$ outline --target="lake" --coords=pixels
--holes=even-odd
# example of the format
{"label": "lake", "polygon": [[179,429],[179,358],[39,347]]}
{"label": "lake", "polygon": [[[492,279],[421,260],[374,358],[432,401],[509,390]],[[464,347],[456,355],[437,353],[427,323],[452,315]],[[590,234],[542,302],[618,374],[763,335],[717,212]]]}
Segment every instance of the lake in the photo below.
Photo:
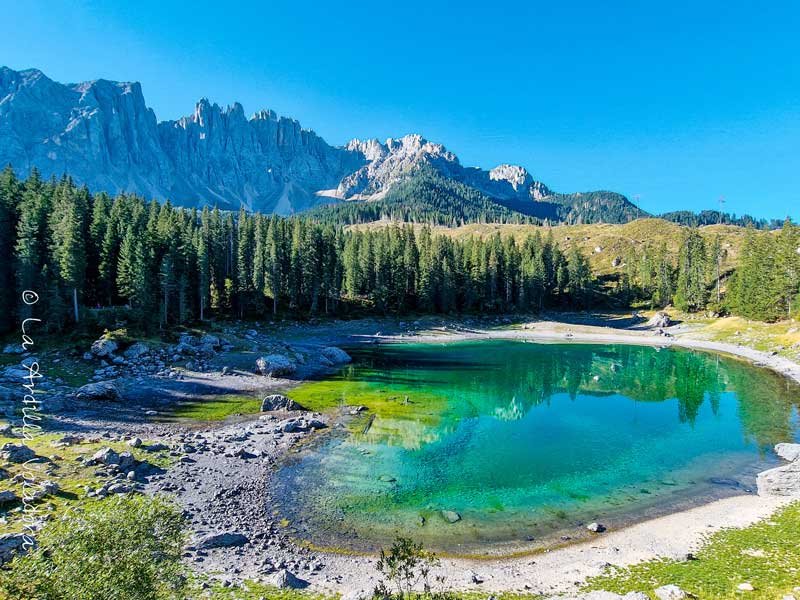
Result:
{"label": "lake", "polygon": [[[737,359],[686,349],[639,346],[491,340],[432,344],[395,344],[354,348],[354,362],[332,377],[303,384],[288,394],[306,408],[342,412],[341,424],[303,447],[282,466],[277,477],[276,504],[296,537],[320,547],[372,551],[402,534],[441,552],[474,555],[508,553],[552,546],[587,536],[586,523],[597,520],[612,528],[734,494],[754,493],[755,473],[778,463],[772,451],[774,444],[798,439],[800,388],[785,378]],[[368,410],[351,416],[353,405],[367,406]]]}

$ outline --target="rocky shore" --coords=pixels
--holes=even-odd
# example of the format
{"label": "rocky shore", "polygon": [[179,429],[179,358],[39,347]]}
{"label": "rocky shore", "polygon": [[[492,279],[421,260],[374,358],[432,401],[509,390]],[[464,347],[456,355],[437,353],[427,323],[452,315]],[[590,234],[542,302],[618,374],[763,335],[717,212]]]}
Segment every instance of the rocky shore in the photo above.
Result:
{"label": "rocky shore", "polygon": [[[63,351],[20,356],[20,362],[1,369],[0,409],[11,417],[13,390],[31,362],[38,360],[44,375],[46,428],[79,445],[90,440],[124,443],[136,452],[162,456],[170,465],[157,469],[127,453],[108,449],[91,457],[108,476],[108,485],[86,491],[87,497],[121,493],[170,494],[183,506],[193,535],[183,557],[194,569],[232,585],[245,580],[263,581],[282,587],[305,587],[357,597],[367,595],[377,582],[374,557],[317,552],[292,541],[291,530],[272,507],[271,480],[277,466],[300,443],[341,424],[337,415],[311,413],[281,394],[308,377],[331,372],[350,358],[336,344],[498,338],[676,345],[737,355],[776,370],[800,382],[800,366],[790,360],[747,348],[694,339],[690,333],[662,322],[626,329],[536,321],[513,326],[502,320],[446,323],[431,319],[413,322],[370,320],[258,329],[251,326],[231,326],[220,332],[182,335],[171,344],[101,338],[78,357]],[[622,566],[657,557],[682,557],[695,550],[710,531],[753,524],[800,495],[800,445],[783,443],[775,450],[787,463],[758,475],[758,495],[737,496],[607,533],[599,522],[591,540],[537,555],[491,560],[443,559],[438,571],[453,588],[494,592],[507,590],[572,597],[579,583],[611,565]],[[255,415],[232,415],[222,422],[200,422],[171,417],[174,405],[196,398],[210,399],[237,394],[257,399],[263,412]],[[47,366],[61,360],[84,366],[89,383],[75,387],[59,377],[47,377]],[[0,536],[0,561],[17,549],[15,539]],[[0,462],[15,459],[22,441],[0,448]],[[672,589],[656,593],[658,598],[682,598]],[[620,596],[593,594],[595,600]]]}

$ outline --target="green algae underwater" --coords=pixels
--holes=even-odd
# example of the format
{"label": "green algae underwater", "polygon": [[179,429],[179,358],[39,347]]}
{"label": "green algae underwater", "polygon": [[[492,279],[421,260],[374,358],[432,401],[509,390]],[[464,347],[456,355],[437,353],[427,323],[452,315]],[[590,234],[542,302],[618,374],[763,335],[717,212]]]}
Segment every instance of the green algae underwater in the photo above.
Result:
{"label": "green algae underwater", "polygon": [[[729,357],[686,349],[640,346],[494,340],[438,343],[405,343],[352,348],[354,362],[331,377],[299,385],[288,394],[306,408],[343,414],[338,426],[294,454],[278,471],[275,499],[296,538],[313,546],[344,551],[372,551],[402,534],[445,554],[489,557],[542,550],[589,536],[585,524],[594,520],[614,528],[731,495],[755,493],[755,474],[779,462],[771,450],[776,443],[797,440],[800,432],[800,386],[772,372]],[[350,407],[362,405],[369,410],[352,417]]]}

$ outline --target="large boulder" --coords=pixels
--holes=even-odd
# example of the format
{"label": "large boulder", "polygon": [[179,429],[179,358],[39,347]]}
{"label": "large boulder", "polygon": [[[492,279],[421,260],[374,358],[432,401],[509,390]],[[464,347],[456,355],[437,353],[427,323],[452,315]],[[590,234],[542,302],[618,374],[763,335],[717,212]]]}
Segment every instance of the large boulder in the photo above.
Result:
{"label": "large boulder", "polygon": [[102,464],[108,466],[115,466],[124,471],[128,471],[136,465],[136,461],[133,455],[129,452],[124,452],[118,453],[110,447],[106,447],[99,450],[92,456],[91,461],[96,464]]}
{"label": "large boulder", "polygon": [[5,491],[0,491],[0,505],[13,503],[19,500],[18,496],[12,491],[8,490],[3,490]]}
{"label": "large boulder", "polygon": [[276,411],[296,411],[305,410],[302,406],[286,396],[279,394],[275,394],[264,397],[261,407],[261,412]]}
{"label": "large boulder", "polygon": [[1,379],[7,382],[16,383],[21,383],[30,380],[31,372],[28,368],[20,366],[9,366],[0,371],[0,379]]}
{"label": "large boulder", "polygon": [[268,582],[275,587],[281,589],[302,589],[308,586],[308,582],[299,578],[286,569],[283,569],[269,577]]}
{"label": "large boulder", "polygon": [[796,460],[788,464],[764,471],[758,474],[757,479],[757,484],[758,494],[762,496],[777,496],[800,497],[800,460]]}
{"label": "large boulder", "polygon": [[89,383],[79,388],[76,392],[75,397],[80,400],[97,401],[120,401],[122,398],[120,392],[114,383],[110,381],[99,381],[101,382]]}
{"label": "large boulder", "polygon": [[14,463],[23,463],[35,459],[36,455],[32,449],[23,444],[17,444],[9,442],[0,447],[0,459]]}
{"label": "large boulder", "polygon": [[256,361],[256,373],[263,375],[277,377],[293,374],[296,370],[295,364],[286,356],[278,354],[272,354],[267,356],[259,357]]}
{"label": "large boulder", "polygon": [[186,333],[182,333],[179,337],[179,344],[185,344],[191,346],[195,346],[199,344],[199,338],[193,335]]}
{"label": "large boulder", "polygon": [[141,342],[137,342],[133,344],[123,353],[126,358],[130,360],[134,360],[139,359],[146,356],[150,354],[150,348],[145,344]]}
{"label": "large boulder", "polygon": [[780,443],[775,446],[775,453],[783,459],[791,462],[800,459],[800,444],[794,443]]}
{"label": "large boulder", "polygon": [[18,533],[0,534],[0,566],[12,559],[14,554],[24,551],[24,546],[27,538],[29,540],[33,540],[24,534]]}
{"label": "large boulder", "polygon": [[671,326],[672,322],[670,316],[665,312],[658,312],[652,317],[648,323],[649,326],[653,328],[666,328]]}
{"label": "large boulder", "polygon": [[118,349],[118,345],[115,341],[104,338],[100,338],[92,343],[90,351],[95,357],[102,358],[106,358],[111,356]]}
{"label": "large boulder", "polygon": [[179,354],[186,355],[192,355],[196,353],[198,349],[195,345],[184,343],[186,342],[181,342],[176,345],[174,351]]}
{"label": "large boulder", "polygon": [[351,362],[352,360],[351,356],[345,351],[340,348],[333,346],[323,348],[321,352],[322,356],[334,364],[345,364]]}
{"label": "large boulder", "polygon": [[222,344],[222,340],[218,337],[214,335],[210,334],[204,334],[200,339],[200,345],[206,345],[210,346],[215,349],[220,347]]}
{"label": "large boulder", "polygon": [[222,532],[224,533],[210,534],[199,539],[196,545],[197,549],[206,549],[243,546],[250,541],[244,534],[228,532]]}

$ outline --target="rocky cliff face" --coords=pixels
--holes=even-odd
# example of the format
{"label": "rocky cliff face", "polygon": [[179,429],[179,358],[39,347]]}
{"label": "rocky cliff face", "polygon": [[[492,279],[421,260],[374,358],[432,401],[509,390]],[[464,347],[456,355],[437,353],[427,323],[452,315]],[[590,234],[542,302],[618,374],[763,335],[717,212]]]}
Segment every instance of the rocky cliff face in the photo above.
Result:
{"label": "rocky cliff face", "polygon": [[316,203],[316,190],[337,186],[342,177],[360,167],[364,160],[360,153],[332,147],[311,131],[302,129],[297,121],[278,117],[271,111],[261,111],[248,119],[239,103],[225,110],[203,99],[197,104],[194,113],[177,121],[157,122],[154,112],[146,106],[140,84],[100,80],[78,84],[58,84],[36,70],[17,72],[3,67],[0,71],[0,164],[11,164],[19,174],[26,174],[35,166],[44,176],[67,174],[96,191],[126,191],[190,206],[207,204],[289,214]]}
{"label": "rocky cliff face", "polygon": [[202,98],[192,114],[175,121],[158,122],[152,110],[147,107],[139,84],[99,80],[77,84],[61,84],[51,80],[38,70],[16,71],[4,67],[0,69],[0,165],[10,164],[23,177],[35,166],[45,177],[67,174],[94,191],[130,192],[186,206],[206,205],[290,214],[321,203],[382,198],[391,187],[423,167],[433,168],[440,174],[472,187],[511,208],[530,213],[530,204],[552,196],[552,192],[520,166],[503,164],[490,171],[462,166],[456,156],[441,144],[430,142],[415,134],[381,143],[377,140],[354,140],[343,147],[334,147],[296,121],[265,110],[248,117],[239,103],[225,109]]}
{"label": "rocky cliff face", "polygon": [[413,134],[397,139],[388,139],[384,145],[376,140],[354,140],[347,144],[346,148],[361,154],[367,162],[364,166],[342,180],[332,196],[343,199],[376,199],[382,197],[393,184],[424,166],[430,166],[443,175],[476,188],[493,198],[510,201],[515,200],[525,201],[538,200],[552,193],[543,183],[535,181],[523,167],[503,164],[488,172],[477,168],[466,168],[461,165],[456,155],[449,151],[441,144],[430,142],[419,135]]}

